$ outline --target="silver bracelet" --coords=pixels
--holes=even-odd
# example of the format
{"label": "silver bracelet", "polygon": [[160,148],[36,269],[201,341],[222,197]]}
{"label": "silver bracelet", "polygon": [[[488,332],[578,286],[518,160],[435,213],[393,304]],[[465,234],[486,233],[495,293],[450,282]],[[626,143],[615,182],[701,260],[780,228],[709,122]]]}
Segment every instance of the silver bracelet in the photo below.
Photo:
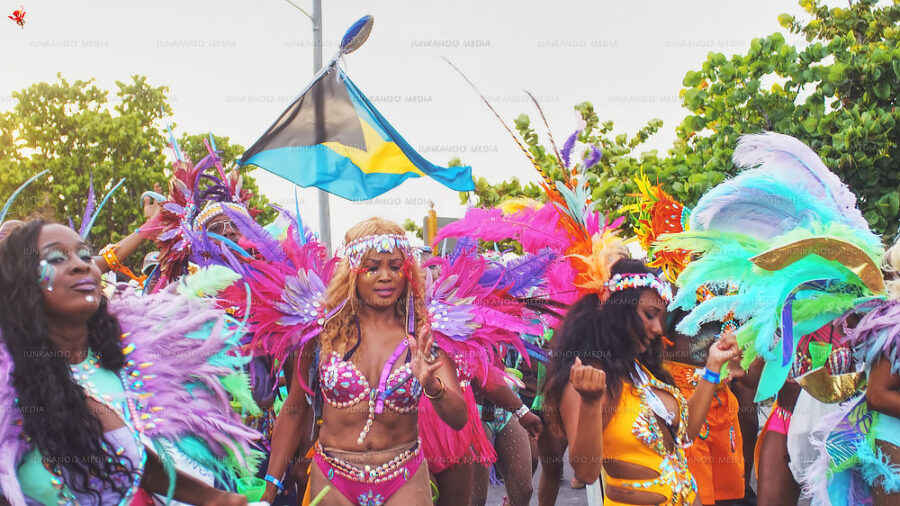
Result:
{"label": "silver bracelet", "polygon": [[518,420],[519,420],[524,417],[524,416],[530,412],[529,408],[525,405],[523,404],[513,412],[513,416]]}

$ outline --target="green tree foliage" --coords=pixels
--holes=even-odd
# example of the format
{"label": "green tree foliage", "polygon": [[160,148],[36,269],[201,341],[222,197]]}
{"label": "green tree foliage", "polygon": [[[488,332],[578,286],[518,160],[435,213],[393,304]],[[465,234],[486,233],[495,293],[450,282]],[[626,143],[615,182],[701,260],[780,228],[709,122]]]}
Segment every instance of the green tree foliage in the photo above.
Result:
{"label": "green tree foliage", "polygon": [[[144,76],[132,76],[130,83],[117,81],[114,95],[96,86],[93,79],[70,82],[59,75],[54,83],[37,83],[12,95],[17,101],[12,110],[0,113],[0,201],[4,200],[24,181],[41,170],[49,169],[49,173],[29,187],[18,199],[10,211],[9,217],[25,219],[38,216],[66,223],[71,216],[77,228],[84,210],[90,178],[92,173],[98,199],[106,195],[114,184],[125,177],[125,184],[112,196],[92,229],[91,241],[99,246],[117,241],[137,228],[144,221],[140,195],[158,184],[165,190],[171,171],[167,138],[161,129],[164,119],[173,112],[168,102],[169,92],[166,86],[152,87]],[[201,141],[206,135],[182,135],[181,144],[190,160],[197,161],[207,153]],[[244,175],[244,186],[256,195],[252,203],[265,210],[260,220],[264,223],[274,215],[259,192],[254,180],[241,168]],[[230,144],[227,137],[214,137],[227,167],[243,152],[242,146]],[[148,245],[133,257],[139,259],[149,249]]]}
{"label": "green tree foliage", "polygon": [[407,218],[402,225],[405,230],[414,233],[416,237],[420,239],[424,239],[424,233],[423,228],[416,223],[413,219]]}
{"label": "green tree foliage", "polygon": [[[809,145],[858,197],[860,208],[875,231],[892,237],[900,217],[900,162],[897,99],[900,77],[900,27],[900,2],[879,6],[877,0],[862,0],[830,9],[817,0],[801,0],[799,4],[812,19],[804,23],[785,13],[778,20],[789,31],[806,36],[806,47],[798,48],[786,43],[782,33],[752,40],[746,53],[729,57],[711,51],[699,69],[686,72],[681,95],[687,114],[676,130],[676,140],[663,158],[653,151],[634,156],[635,149],[662,125],[655,119],[630,139],[611,135],[612,123],[598,123],[588,102],[575,107],[589,124],[580,139],[603,146],[605,160],[592,177],[593,196],[600,209],[616,211],[636,188],[632,180],[643,173],[689,207],[708,189],[736,172],[730,158],[740,135],[770,130],[792,135]],[[477,186],[476,193],[483,205],[491,205],[505,198],[528,194],[528,187],[514,180],[490,187],[486,182]],[[543,167],[553,165],[553,159],[528,126],[528,118],[520,116],[516,126]]]}
{"label": "green tree foliage", "polygon": [[71,217],[77,228],[83,213],[92,173],[98,199],[103,197],[119,179],[126,178],[126,182],[112,197],[96,221],[91,236],[93,242],[101,246],[127,235],[143,222],[140,194],[167,179],[163,171],[166,163],[163,151],[166,143],[156,124],[172,110],[167,102],[168,88],[152,87],[144,77],[133,76],[131,82],[116,82],[115,98],[110,99],[110,92],[97,87],[93,80],[68,82],[59,75],[56,83],[37,83],[12,95],[18,101],[12,111],[0,113],[0,194],[5,200],[19,184],[41,170],[49,169],[49,174],[32,185],[17,201],[10,212],[9,218],[26,218],[38,215],[64,223]]}
{"label": "green tree foliage", "polygon": [[795,136],[813,148],[823,160],[859,197],[859,206],[873,229],[885,235],[895,233],[900,212],[900,178],[897,171],[900,158],[900,112],[896,107],[900,78],[900,29],[900,3],[879,7],[876,0],[864,0],[830,9],[817,0],[801,0],[800,5],[812,19],[804,24],[788,14],[779,15],[779,22],[791,32],[803,34],[808,44],[805,48],[791,47],[780,33],[751,40],[749,52],[729,58],[720,53],[710,53],[700,69],[686,74],[682,94],[685,108],[691,113],[677,129],[678,139],[658,174],[660,182],[688,176],[680,188],[673,183],[674,194],[691,203],[709,186],[733,170],[730,159],[739,134],[771,130]]}
{"label": "green tree foliage", "polygon": [[[235,163],[246,149],[238,144],[231,144],[228,137],[212,135],[224,169],[227,173],[236,168],[243,176],[243,187],[253,194],[249,204],[263,211],[255,217],[257,222],[263,225],[267,224],[273,220],[277,213],[274,209],[268,206],[269,201],[266,197],[260,194],[257,184],[250,174],[258,168],[254,166],[240,166]],[[209,141],[209,134],[190,134],[184,133],[178,141],[184,157],[196,163],[209,154],[203,140]]]}

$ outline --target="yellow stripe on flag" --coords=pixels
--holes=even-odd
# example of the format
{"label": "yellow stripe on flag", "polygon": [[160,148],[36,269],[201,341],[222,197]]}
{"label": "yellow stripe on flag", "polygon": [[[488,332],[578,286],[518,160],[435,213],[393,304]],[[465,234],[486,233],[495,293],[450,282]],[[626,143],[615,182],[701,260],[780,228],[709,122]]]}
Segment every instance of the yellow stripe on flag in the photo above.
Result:
{"label": "yellow stripe on flag", "polygon": [[326,142],[321,144],[338,154],[349,159],[366,174],[380,173],[385,174],[403,174],[411,172],[422,176],[426,175],[411,162],[396,143],[382,139],[375,129],[365,121],[360,119],[366,145],[365,150],[335,142]]}

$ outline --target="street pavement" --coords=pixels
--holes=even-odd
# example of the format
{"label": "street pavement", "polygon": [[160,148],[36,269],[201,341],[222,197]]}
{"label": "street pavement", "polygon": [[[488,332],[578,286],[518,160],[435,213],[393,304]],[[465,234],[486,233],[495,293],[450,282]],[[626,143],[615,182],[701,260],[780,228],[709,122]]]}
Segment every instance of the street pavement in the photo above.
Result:
{"label": "street pavement", "polygon": [[[573,476],[573,471],[570,466],[565,465],[563,479],[560,485],[556,504],[559,506],[574,506],[587,505],[587,498],[585,489],[572,489],[569,484]],[[486,506],[499,506],[503,504],[503,498],[506,494],[504,484],[490,486],[488,493]],[[541,469],[539,465],[533,477],[533,494],[529,505],[538,506],[537,494]]]}

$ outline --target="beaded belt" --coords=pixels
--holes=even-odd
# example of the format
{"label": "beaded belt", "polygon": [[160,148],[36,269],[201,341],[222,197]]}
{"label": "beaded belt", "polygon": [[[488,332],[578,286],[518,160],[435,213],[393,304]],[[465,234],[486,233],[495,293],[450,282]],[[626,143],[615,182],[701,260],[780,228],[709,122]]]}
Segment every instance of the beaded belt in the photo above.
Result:
{"label": "beaded belt", "polygon": [[316,453],[340,475],[351,480],[366,483],[382,483],[396,478],[407,471],[406,464],[421,453],[421,441],[417,440],[415,444],[387,462],[374,467],[369,465],[359,466],[328,454],[317,440],[315,447]]}

